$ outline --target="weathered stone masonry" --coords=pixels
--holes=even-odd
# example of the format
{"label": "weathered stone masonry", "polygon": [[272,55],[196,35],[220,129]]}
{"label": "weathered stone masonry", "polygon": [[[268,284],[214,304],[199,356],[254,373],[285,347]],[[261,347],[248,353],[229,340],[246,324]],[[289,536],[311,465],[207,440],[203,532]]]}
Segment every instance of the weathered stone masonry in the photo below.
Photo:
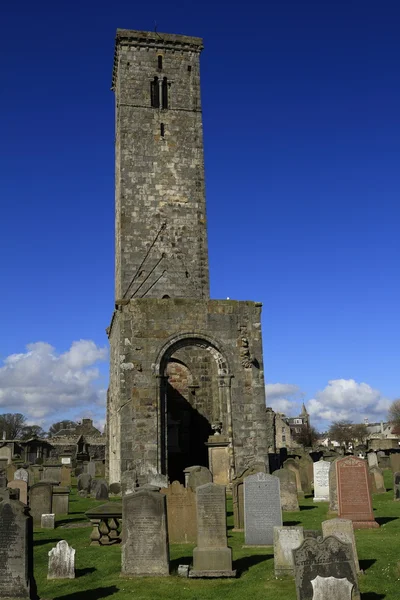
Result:
{"label": "weathered stone masonry", "polygon": [[259,303],[209,299],[209,289],[199,64],[202,40],[185,36],[118,30],[113,77],[116,106],[116,308],[108,331],[111,349],[110,379],[107,413],[109,482],[119,481],[124,470],[135,468],[138,474],[163,473],[173,479],[180,478],[185,467],[195,464],[207,464],[206,441],[215,430],[228,438],[231,478],[254,460],[265,460],[268,452],[261,333],[261,307]]}

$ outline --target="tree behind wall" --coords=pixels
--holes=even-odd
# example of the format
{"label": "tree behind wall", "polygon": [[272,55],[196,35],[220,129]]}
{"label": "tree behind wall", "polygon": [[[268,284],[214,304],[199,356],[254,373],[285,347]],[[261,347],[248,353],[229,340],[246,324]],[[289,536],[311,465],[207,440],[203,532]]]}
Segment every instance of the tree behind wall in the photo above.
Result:
{"label": "tree behind wall", "polygon": [[26,420],[25,416],[20,413],[6,413],[1,415],[0,416],[0,440],[4,438],[10,440],[16,439],[22,436]]}

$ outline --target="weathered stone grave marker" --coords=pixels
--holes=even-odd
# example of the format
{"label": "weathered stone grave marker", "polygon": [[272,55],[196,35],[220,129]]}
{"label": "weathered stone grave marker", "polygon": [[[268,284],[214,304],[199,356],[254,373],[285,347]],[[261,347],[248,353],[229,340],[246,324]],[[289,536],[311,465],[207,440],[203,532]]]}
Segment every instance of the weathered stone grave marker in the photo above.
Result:
{"label": "weathered stone grave marker", "polygon": [[338,492],[338,517],[353,520],[353,528],[367,528],[380,527],[374,519],[368,476],[367,464],[365,460],[357,458],[353,456],[350,456],[339,459],[336,463],[337,488]]}
{"label": "weathered stone grave marker", "polygon": [[100,482],[97,487],[95,497],[96,500],[104,501],[108,501],[109,499],[108,485],[107,484],[104,480],[100,480]]}
{"label": "weathered stone grave marker", "polygon": [[14,480],[22,480],[26,482],[28,485],[29,479],[29,475],[27,470],[23,468],[20,468],[16,470],[14,474]]}
{"label": "weathered stone grave marker", "polygon": [[335,459],[334,461],[330,463],[329,478],[329,514],[337,514],[338,510],[337,484],[336,469],[336,464],[339,459]]}
{"label": "weathered stone grave marker", "polygon": [[299,547],[304,541],[303,527],[280,527],[274,526],[274,571],[276,577],[285,576],[285,575],[294,576],[294,567],[292,550]]}
{"label": "weathered stone grave marker", "polygon": [[92,481],[92,476],[87,473],[83,473],[78,476],[77,481],[77,487],[78,491],[83,491],[90,492],[91,485]]}
{"label": "weathered stone grave marker", "polygon": [[378,467],[378,458],[376,452],[369,452],[367,455],[368,466],[371,467]]}
{"label": "weathered stone grave marker", "polygon": [[69,494],[70,490],[68,487],[58,486],[54,486],[52,492],[53,492],[52,501],[52,512],[56,515],[69,514]]}
{"label": "weathered stone grave marker", "polygon": [[396,452],[398,453],[391,453],[389,457],[390,463],[391,468],[393,473],[400,471],[400,452]]}
{"label": "weathered stone grave marker", "polygon": [[21,479],[22,480],[17,480],[11,481],[9,482],[7,487],[11,489],[19,489],[19,499],[22,503],[26,505],[28,502],[28,485],[25,481]]}
{"label": "weathered stone grave marker", "polygon": [[344,578],[340,579],[334,577],[322,577],[318,575],[316,578],[311,581],[313,589],[313,600],[352,600],[352,592],[354,585]]}
{"label": "weathered stone grave marker", "polygon": [[55,529],[55,514],[42,514],[41,517],[41,528],[44,529]]}
{"label": "weathered stone grave marker", "polygon": [[136,493],[123,496],[122,506],[123,530],[122,561],[122,576],[164,576],[169,575],[169,554],[165,495],[145,489],[140,489]]}
{"label": "weathered stone grave marker", "polygon": [[47,579],[71,579],[75,578],[75,550],[64,540],[62,540],[57,543],[56,547],[48,552],[49,559]]}
{"label": "weathered stone grave marker", "polygon": [[260,462],[258,463],[254,463],[250,465],[237,477],[232,482],[232,497],[233,507],[234,527],[234,531],[244,531],[244,479],[248,476],[260,472],[266,473],[266,467],[265,463]]}
{"label": "weathered stone grave marker", "polygon": [[206,467],[200,466],[192,466],[184,470],[186,487],[188,487],[195,491],[197,487],[212,482],[212,475],[210,471]]}
{"label": "weathered stone grave marker", "polygon": [[300,510],[299,508],[295,473],[291,470],[287,469],[280,469],[273,472],[273,475],[277,477],[280,481],[280,485],[281,507],[283,511],[296,512]]}
{"label": "weathered stone grave marker", "polygon": [[382,470],[379,467],[375,466],[369,469],[369,471],[373,479],[375,489],[375,493],[381,494],[386,493],[386,489],[385,487],[383,474]]}
{"label": "weathered stone grave marker", "polygon": [[64,487],[70,487],[71,485],[71,470],[72,472],[71,466],[67,465],[62,465],[60,474],[61,478],[61,486]]}
{"label": "weathered stone grave marker", "polygon": [[313,502],[329,502],[329,474],[331,463],[320,460],[320,461],[313,463],[314,477],[314,495]]}
{"label": "weathered stone grave marker", "polygon": [[360,595],[352,548],[350,544],[345,543],[333,536],[330,536],[323,539],[306,538],[299,548],[293,550],[293,557],[294,561],[296,590],[298,600],[313,600],[313,587],[311,582],[318,576],[323,577],[334,577],[339,579],[346,578],[354,587],[353,600],[360,600]]}
{"label": "weathered stone grave marker", "polygon": [[41,518],[42,514],[50,514],[52,511],[52,485],[39,483],[34,485],[30,488],[29,497],[30,512],[33,519],[33,522],[36,526],[41,524]]}
{"label": "weathered stone grave marker", "polygon": [[196,494],[190,488],[186,488],[177,481],[174,481],[167,489],[163,489],[162,492],[167,497],[167,518],[169,543],[195,543],[197,538]]}
{"label": "weathered stone grave marker", "polygon": [[274,526],[282,526],[282,513],[280,495],[280,481],[276,476],[263,473],[257,473],[257,474],[249,476],[244,480],[245,533],[245,545],[273,545],[273,530]]}
{"label": "weathered stone grave marker", "polygon": [[302,497],[304,496],[304,492],[302,488],[302,485],[300,473],[300,467],[299,462],[292,458],[288,458],[284,463],[283,468],[291,470],[295,474],[296,480],[297,492],[298,496]]}
{"label": "weathered stone grave marker", "polygon": [[322,533],[324,538],[328,537],[333,535],[343,542],[351,544],[353,553],[356,571],[360,573],[360,569],[356,544],[352,520],[335,518],[336,519],[327,520],[322,522]]}

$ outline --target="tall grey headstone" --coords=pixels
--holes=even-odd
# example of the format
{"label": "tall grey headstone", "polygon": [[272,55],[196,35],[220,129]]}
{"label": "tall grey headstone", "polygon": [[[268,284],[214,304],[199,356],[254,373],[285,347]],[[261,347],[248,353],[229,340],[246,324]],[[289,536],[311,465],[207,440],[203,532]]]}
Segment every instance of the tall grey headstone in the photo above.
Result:
{"label": "tall grey headstone", "polygon": [[166,513],[166,498],[163,494],[145,489],[140,489],[136,493],[123,496],[122,506],[123,532],[122,557],[122,576],[164,576],[169,575],[169,554]]}
{"label": "tall grey headstone", "polygon": [[226,495],[225,486],[219,484],[209,483],[196,488],[197,516],[197,545],[193,552],[193,568],[189,573],[189,577],[233,577],[237,574],[232,568],[232,551],[227,544],[226,509]]}
{"label": "tall grey headstone", "polygon": [[42,514],[48,514],[52,513],[52,485],[39,483],[34,485],[30,488],[29,497],[30,512],[33,519],[33,523],[40,526]]}
{"label": "tall grey headstone", "polygon": [[280,479],[280,485],[281,507],[283,511],[294,512],[298,512],[299,510],[298,496],[297,492],[296,477],[295,473],[289,469],[279,469],[272,474]]}
{"label": "tall grey headstone", "polygon": [[330,467],[331,463],[327,462],[321,460],[317,462],[313,463],[314,481],[314,495],[313,502],[329,502],[329,475]]}
{"label": "tall grey headstone", "polygon": [[30,600],[30,588],[32,572],[32,565],[30,561],[31,548],[33,547],[32,528],[29,522],[30,518],[26,513],[25,507],[17,501],[9,500],[6,494],[0,493],[0,598]]}
{"label": "tall grey headstone", "polygon": [[294,576],[294,566],[292,550],[299,547],[304,540],[303,527],[285,527],[274,527],[274,568],[275,576],[278,577],[284,575]]}
{"label": "tall grey headstone", "polygon": [[280,494],[280,482],[278,477],[264,473],[259,473],[247,477],[244,481],[245,545],[273,545],[274,540],[273,533],[274,526],[282,526],[282,514]]}
{"label": "tall grey headstone", "polygon": [[334,577],[339,579],[346,578],[354,587],[353,596],[353,600],[360,600],[360,595],[357,576],[351,544],[344,543],[334,536],[330,536],[323,539],[306,538],[299,548],[293,550],[293,555],[295,571],[295,582],[296,586],[297,600],[312,600],[313,596],[313,587],[310,582],[318,576],[323,577]]}
{"label": "tall grey headstone", "polygon": [[27,470],[23,468],[20,468],[16,470],[14,474],[14,480],[22,480],[26,482],[28,485],[29,479],[29,474]]}
{"label": "tall grey headstone", "polygon": [[339,579],[335,577],[322,577],[318,575],[316,578],[311,581],[313,592],[312,600],[352,600],[352,596],[353,584],[344,578]]}
{"label": "tall grey headstone", "polygon": [[48,554],[49,558],[47,579],[71,579],[75,578],[75,549],[69,546],[68,541],[62,540],[57,543],[56,547],[49,551]]}
{"label": "tall grey headstone", "polygon": [[356,544],[354,533],[353,524],[351,520],[335,518],[321,522],[323,538],[333,535],[343,542],[351,544],[352,547],[356,571],[360,573],[360,569]]}

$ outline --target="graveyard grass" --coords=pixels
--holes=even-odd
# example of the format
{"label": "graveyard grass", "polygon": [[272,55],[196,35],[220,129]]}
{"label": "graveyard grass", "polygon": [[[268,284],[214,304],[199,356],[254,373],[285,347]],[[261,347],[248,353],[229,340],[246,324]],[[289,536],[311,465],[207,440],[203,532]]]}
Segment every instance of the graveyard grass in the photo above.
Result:
{"label": "graveyard grass", "polygon": [[[243,533],[233,533],[232,502],[228,499],[228,542],[233,550],[234,567],[238,572],[237,580],[194,580],[177,577],[176,573],[178,564],[191,564],[193,545],[171,545],[171,577],[125,579],[120,577],[121,561],[121,546],[103,547],[90,546],[91,527],[84,513],[89,508],[102,503],[91,499],[81,499],[74,488],[71,498],[69,515],[57,518],[57,528],[53,530],[35,529],[34,542],[35,576],[39,597],[43,600],[98,600],[104,598],[115,600],[149,600],[155,598],[166,600],[240,600],[247,598],[253,600],[296,600],[294,580],[288,579],[276,579],[274,575],[273,548],[243,548]],[[400,575],[399,567],[400,555],[400,502],[393,501],[392,472],[387,470],[385,474],[387,493],[373,496],[374,515],[381,528],[356,531],[356,539],[361,568],[365,571],[359,578],[362,600],[395,600],[399,599]],[[72,580],[47,581],[48,553],[61,538],[67,540],[76,550],[76,578]],[[321,522],[327,518],[328,503],[314,503],[310,496],[300,501],[301,511],[294,513],[284,513],[284,525],[303,525],[305,529],[320,529]],[[77,527],[63,527],[66,525],[77,525]]]}

